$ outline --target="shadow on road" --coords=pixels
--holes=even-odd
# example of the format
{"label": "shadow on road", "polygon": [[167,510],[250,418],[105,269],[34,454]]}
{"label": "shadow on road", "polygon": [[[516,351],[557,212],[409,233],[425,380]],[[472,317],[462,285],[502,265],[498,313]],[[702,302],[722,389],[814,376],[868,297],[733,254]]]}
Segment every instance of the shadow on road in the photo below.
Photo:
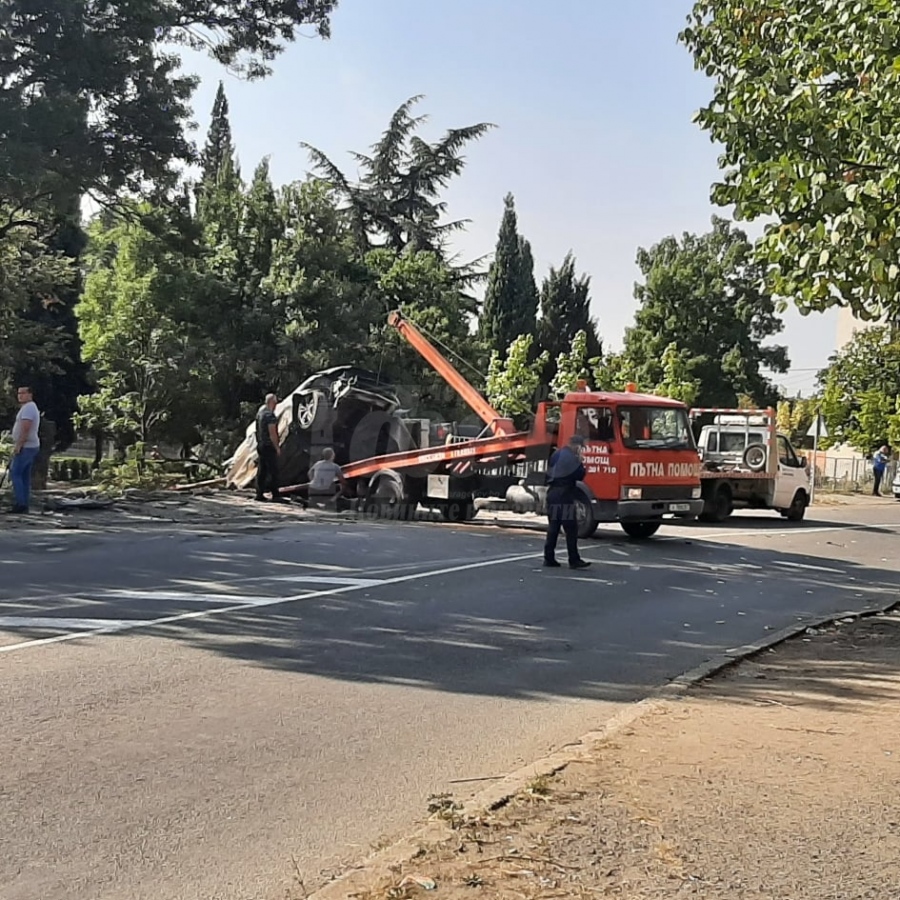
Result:
{"label": "shadow on road", "polygon": [[[612,700],[631,700],[708,658],[807,618],[886,605],[899,596],[900,572],[800,554],[675,542],[644,544],[608,540],[596,549],[604,556],[586,575],[548,572],[528,561],[296,602],[259,611],[247,610],[156,629],[152,633],[255,665],[314,676],[365,683],[412,685],[431,690],[527,699],[550,696]],[[259,559],[231,560],[249,570],[259,567]]]}

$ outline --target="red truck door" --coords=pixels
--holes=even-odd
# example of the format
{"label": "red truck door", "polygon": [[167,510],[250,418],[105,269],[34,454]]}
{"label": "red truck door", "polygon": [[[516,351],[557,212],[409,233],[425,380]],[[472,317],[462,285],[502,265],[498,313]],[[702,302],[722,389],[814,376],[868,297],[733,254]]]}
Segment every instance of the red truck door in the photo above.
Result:
{"label": "red truck door", "polygon": [[616,455],[617,447],[614,410],[609,404],[599,401],[594,404],[567,404],[563,417],[563,431],[564,435],[579,434],[586,440],[582,459],[586,470],[585,482],[598,500],[619,501],[619,476]]}

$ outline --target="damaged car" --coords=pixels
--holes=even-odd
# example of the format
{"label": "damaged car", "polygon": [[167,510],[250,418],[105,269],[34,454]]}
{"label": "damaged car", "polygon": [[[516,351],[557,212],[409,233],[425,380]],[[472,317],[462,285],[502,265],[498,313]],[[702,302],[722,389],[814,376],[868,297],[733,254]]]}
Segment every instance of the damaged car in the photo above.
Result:
{"label": "damaged car", "polygon": [[[334,450],[336,462],[342,466],[354,461],[418,447],[419,443],[404,417],[400,399],[392,383],[373,372],[350,366],[340,366],[315,373],[279,402],[276,408],[280,441],[279,478],[280,486],[302,484],[307,480],[308,470],[327,446]],[[255,421],[247,427],[245,438],[227,465],[226,482],[230,487],[245,488],[254,484],[257,467]]]}

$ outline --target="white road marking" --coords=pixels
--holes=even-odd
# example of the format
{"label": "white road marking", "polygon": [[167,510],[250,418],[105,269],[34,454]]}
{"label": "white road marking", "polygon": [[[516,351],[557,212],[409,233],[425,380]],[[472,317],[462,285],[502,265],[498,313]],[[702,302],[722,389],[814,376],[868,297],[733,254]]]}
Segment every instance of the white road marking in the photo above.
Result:
{"label": "white road marking", "polygon": [[294,574],[295,575],[277,576],[268,580],[316,584],[329,584],[337,586],[354,586],[363,587],[380,585],[385,583],[384,579],[316,576],[312,575]]}
{"label": "white road marking", "polygon": [[894,529],[900,528],[899,524],[892,524],[872,523],[868,524],[859,523],[843,525],[814,527],[802,527],[784,530],[771,531],[762,529],[734,530],[724,528],[718,531],[705,533],[698,533],[687,530],[677,535],[667,533],[664,537],[674,539],[697,539],[708,540],[717,539],[726,540],[736,537],[774,537],[797,536],[844,531],[862,531],[875,528]]}
{"label": "white road marking", "polygon": [[91,618],[43,617],[13,616],[0,616],[0,629],[5,628],[13,629],[20,628],[45,628],[53,630],[75,630],[88,631],[111,626],[119,627],[136,623],[141,625],[141,620],[103,619]]}
{"label": "white road marking", "polygon": [[[336,595],[360,591],[372,585],[351,584],[313,592],[307,592],[279,598],[268,598],[246,601],[215,609],[194,611],[148,620],[137,620],[120,622],[116,624],[84,631],[0,646],[0,655],[34,647],[45,646],[98,635],[121,633],[137,629],[163,626],[220,615]],[[378,583],[385,586],[423,580],[498,565],[542,558],[542,553],[531,553],[482,561],[388,578]]]}

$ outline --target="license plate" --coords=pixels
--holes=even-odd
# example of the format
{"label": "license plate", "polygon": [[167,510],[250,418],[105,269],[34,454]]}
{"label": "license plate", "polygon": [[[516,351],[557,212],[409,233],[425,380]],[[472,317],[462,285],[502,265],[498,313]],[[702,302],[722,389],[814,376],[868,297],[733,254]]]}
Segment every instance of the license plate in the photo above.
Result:
{"label": "license plate", "polygon": [[440,499],[449,499],[449,476],[437,475],[429,475],[427,481],[427,494],[429,498]]}
{"label": "license plate", "polygon": [[671,503],[668,508],[670,512],[689,512],[691,508],[689,503]]}

